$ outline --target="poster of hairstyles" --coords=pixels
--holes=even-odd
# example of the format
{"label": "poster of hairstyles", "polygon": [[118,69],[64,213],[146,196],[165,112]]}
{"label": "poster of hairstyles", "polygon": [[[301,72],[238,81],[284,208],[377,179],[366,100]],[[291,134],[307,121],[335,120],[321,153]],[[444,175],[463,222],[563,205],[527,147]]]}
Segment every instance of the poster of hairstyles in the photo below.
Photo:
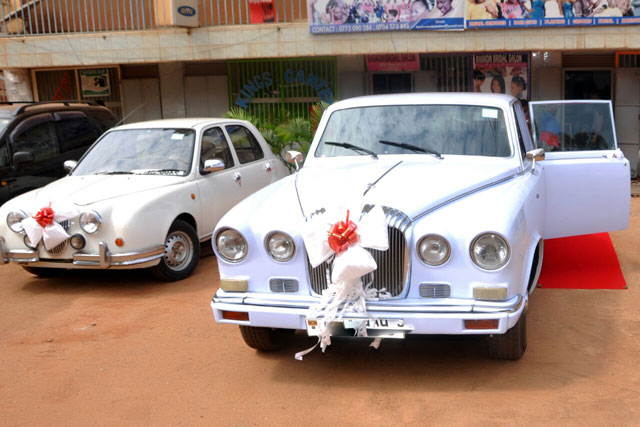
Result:
{"label": "poster of hairstyles", "polygon": [[529,53],[513,52],[515,53],[489,53],[477,54],[473,56],[472,90],[475,92],[496,93],[509,94],[522,100],[527,100],[530,98],[529,87]]}

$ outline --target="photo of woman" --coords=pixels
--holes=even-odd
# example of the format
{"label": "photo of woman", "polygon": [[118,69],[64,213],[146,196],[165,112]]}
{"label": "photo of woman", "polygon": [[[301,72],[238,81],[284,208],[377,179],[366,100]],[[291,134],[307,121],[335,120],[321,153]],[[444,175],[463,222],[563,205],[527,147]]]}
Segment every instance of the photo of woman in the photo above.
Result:
{"label": "photo of woman", "polygon": [[491,92],[494,93],[499,93],[504,94],[505,92],[505,81],[503,77],[499,74],[498,74],[493,77],[493,78],[491,82]]}

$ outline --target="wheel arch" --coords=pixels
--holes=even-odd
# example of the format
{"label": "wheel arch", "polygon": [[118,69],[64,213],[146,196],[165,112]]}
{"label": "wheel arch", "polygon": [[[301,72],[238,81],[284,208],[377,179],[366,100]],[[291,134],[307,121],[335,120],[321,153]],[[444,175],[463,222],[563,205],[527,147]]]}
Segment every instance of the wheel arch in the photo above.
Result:
{"label": "wheel arch", "polygon": [[196,230],[196,234],[198,235],[198,230],[197,223],[195,219],[190,213],[184,212],[183,212],[176,217],[172,223],[172,224],[176,222],[174,221],[181,220],[189,224]]}

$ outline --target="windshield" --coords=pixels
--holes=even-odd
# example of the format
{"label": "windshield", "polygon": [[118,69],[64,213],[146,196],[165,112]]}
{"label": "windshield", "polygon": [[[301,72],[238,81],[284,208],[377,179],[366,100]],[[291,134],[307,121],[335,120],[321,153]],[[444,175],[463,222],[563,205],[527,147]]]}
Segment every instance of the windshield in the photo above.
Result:
{"label": "windshield", "polygon": [[[461,105],[395,105],[354,108],[335,111],[330,117],[315,153],[315,157],[369,155],[363,148],[378,155],[391,154],[442,154],[508,157],[512,154],[502,110],[494,107]],[[344,146],[351,145],[358,147],[360,151]]]}
{"label": "windshield", "polygon": [[616,148],[611,110],[611,104],[607,101],[594,101],[572,102],[552,102],[538,103],[530,105],[533,118],[533,134],[538,148],[542,148],[546,151],[575,151],[612,150]]}
{"label": "windshield", "polygon": [[82,159],[74,170],[72,175],[103,174],[160,174],[184,176],[190,172],[194,149],[195,131],[190,129],[134,129],[118,130],[110,132],[100,139]]}

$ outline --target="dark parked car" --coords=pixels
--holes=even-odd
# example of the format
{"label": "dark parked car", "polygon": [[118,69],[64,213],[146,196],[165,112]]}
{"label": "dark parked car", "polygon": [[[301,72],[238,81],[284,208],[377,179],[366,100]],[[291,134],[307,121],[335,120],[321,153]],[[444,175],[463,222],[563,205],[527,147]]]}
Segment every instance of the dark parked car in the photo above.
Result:
{"label": "dark parked car", "polygon": [[78,101],[67,101],[63,102],[11,103],[0,104],[0,205],[19,194],[45,185],[67,174],[63,166],[64,160],[78,160],[92,143],[104,132],[116,124],[117,120],[109,109],[92,102]]}

